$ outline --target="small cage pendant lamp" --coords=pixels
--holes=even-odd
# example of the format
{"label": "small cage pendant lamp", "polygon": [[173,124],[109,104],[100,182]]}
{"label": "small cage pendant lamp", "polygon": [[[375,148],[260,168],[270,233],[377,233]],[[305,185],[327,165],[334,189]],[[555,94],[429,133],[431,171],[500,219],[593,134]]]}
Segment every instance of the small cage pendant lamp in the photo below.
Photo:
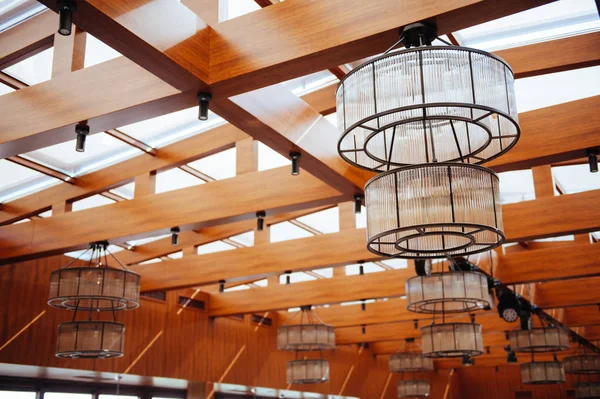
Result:
{"label": "small cage pendant lamp", "polygon": [[293,322],[296,317],[300,314],[300,324],[286,324],[278,329],[277,334],[278,349],[286,351],[311,351],[330,350],[335,349],[335,335],[334,328],[322,322],[318,315],[311,310],[311,306],[303,306],[301,309],[289,322]]}
{"label": "small cage pendant lamp", "polygon": [[[52,272],[48,305],[74,311],[72,321],[59,324],[56,355],[60,358],[113,358],[123,356],[125,325],[116,321],[116,311],[134,309],[139,306],[139,275],[130,271],[109,251],[107,242],[91,243],[89,249],[80,256],[92,250],[88,267],[69,267],[75,260],[71,262],[61,269]],[[115,269],[108,266],[108,255],[115,259],[123,269]],[[100,316],[104,312],[109,310],[113,320],[101,320]],[[76,320],[78,314],[88,313],[87,320]]]}
{"label": "small cage pendant lamp", "polygon": [[[431,46],[432,41],[436,38],[436,26],[424,23],[415,23],[404,28],[400,41],[381,56],[373,58],[352,70],[339,84],[336,91],[338,123],[342,130],[337,152],[348,162],[360,168],[381,172],[402,166],[435,162],[458,162],[476,164],[491,160],[506,152],[516,144],[520,134],[514,91],[514,77],[510,66],[497,56],[480,50],[456,46]],[[402,41],[407,49],[391,52]]]}
{"label": "small cage pendant lamp", "polygon": [[576,355],[563,358],[564,369],[567,374],[576,374],[580,375],[585,374],[600,374],[600,356],[596,354],[588,354],[585,353]]}
{"label": "small cage pendant lamp", "polygon": [[389,357],[389,367],[391,372],[401,373],[404,372],[417,372],[434,371],[434,366],[432,358],[425,357],[421,351],[421,348],[414,342],[414,338],[405,339],[405,345],[397,352]]}
{"label": "small cage pendant lamp", "polygon": [[399,380],[397,384],[397,397],[400,398],[428,397],[430,394],[430,385],[429,381],[425,380]]}
{"label": "small cage pendant lamp", "polygon": [[600,398],[600,381],[594,382],[580,382],[575,385],[575,398],[597,399]]}
{"label": "small cage pendant lamp", "polygon": [[521,380],[523,384],[541,385],[548,384],[560,384],[566,382],[565,372],[562,364],[556,359],[553,361],[535,362],[532,354],[532,361],[528,363],[524,363],[520,365]]}
{"label": "small cage pendant lamp", "polygon": [[[61,269],[51,272],[48,304],[53,307],[71,310],[77,309],[83,311],[93,310],[106,311],[131,310],[139,307],[140,276],[136,273],[131,271],[116,258],[107,248],[108,242],[99,242],[91,244],[87,252],[91,250],[91,257],[88,266],[82,267],[70,267],[74,260]],[[120,265],[120,269],[108,266],[108,254]],[[96,266],[92,265],[92,261],[96,261]]]}
{"label": "small cage pendant lamp", "polygon": [[516,352],[528,352],[535,353],[554,352],[566,350],[570,348],[569,335],[567,330],[561,327],[545,326],[533,328],[529,330],[513,330],[509,332],[510,347]]}
{"label": "small cage pendant lamp", "polygon": [[297,360],[287,361],[286,368],[287,384],[310,384],[321,383],[329,381],[329,362],[325,359],[295,359]]}

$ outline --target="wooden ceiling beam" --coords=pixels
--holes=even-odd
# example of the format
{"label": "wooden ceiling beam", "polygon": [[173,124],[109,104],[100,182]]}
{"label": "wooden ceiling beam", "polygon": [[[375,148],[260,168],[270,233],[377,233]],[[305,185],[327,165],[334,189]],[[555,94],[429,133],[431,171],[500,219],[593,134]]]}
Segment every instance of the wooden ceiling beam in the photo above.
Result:
{"label": "wooden ceiling beam", "polygon": [[[308,173],[302,173],[298,176],[291,176],[287,167],[250,173],[232,178],[170,192],[146,196],[97,208],[68,213],[27,223],[0,227],[0,264],[41,257],[87,247],[88,243],[101,240],[112,239],[117,242],[169,233],[171,226],[180,226],[182,231],[241,220],[254,219],[257,209],[263,209],[275,213],[340,202],[339,193]],[[265,185],[266,180],[272,184]]]}
{"label": "wooden ceiling beam", "polygon": [[513,70],[516,78],[521,78],[534,76],[599,65],[600,63],[600,50],[597,45],[600,40],[600,32],[587,33],[589,34],[578,35],[570,37],[502,50],[495,52],[495,54],[505,60],[510,65],[515,65],[519,67]]}
{"label": "wooden ceiling beam", "polygon": [[[119,253],[119,260],[125,264],[129,265],[138,263],[155,258],[167,255],[177,249],[191,246],[195,247],[240,234],[253,230],[256,226],[256,220],[244,220],[242,221],[203,228],[197,231],[180,232],[179,237],[179,247],[173,248],[170,237],[162,239],[146,244],[135,247],[134,251],[130,251],[125,253]],[[268,225],[285,221],[323,210],[328,209],[329,205],[324,207],[310,208],[291,212],[281,213],[274,215],[268,215],[265,219],[265,224]]]}
{"label": "wooden ceiling beam", "polygon": [[[544,283],[536,287],[536,296],[535,305],[542,308],[549,308],[560,307],[561,302],[565,306],[574,306],[595,305],[600,304],[600,291],[592,287],[597,287],[600,283],[600,277],[590,277],[583,279],[575,279],[567,281],[553,281]],[[593,246],[599,244],[591,244]],[[578,257],[578,254],[573,255]]]}
{"label": "wooden ceiling beam", "polygon": [[41,164],[21,156],[13,156],[5,159],[11,162],[43,174],[57,179],[70,184],[76,184],[76,178],[75,178],[64,173]]}
{"label": "wooden ceiling beam", "polygon": [[45,50],[53,46],[54,35],[57,29],[58,19],[57,15],[51,12],[46,11],[5,31],[0,34],[0,70],[7,68],[16,63]]}
{"label": "wooden ceiling beam", "polygon": [[[353,263],[359,260],[378,260],[379,258],[366,249],[364,228],[277,243],[264,244],[225,253],[203,255],[197,258],[180,259],[170,263],[168,268],[158,264],[146,265],[140,270],[144,275],[144,290],[167,289],[185,286],[198,286],[212,283],[221,279],[229,280],[233,279],[260,278],[287,270],[300,271]],[[600,210],[587,205],[598,200],[600,189],[589,192],[546,198],[503,206],[504,225],[508,241],[517,241],[534,236],[542,237],[563,235],[587,229],[591,231],[597,230],[600,219]],[[344,251],[335,251],[331,248],[344,248]],[[522,220],[528,220],[527,226],[523,226]]]}
{"label": "wooden ceiling beam", "polygon": [[134,177],[156,171],[163,171],[233,147],[236,142],[247,137],[242,131],[230,125],[223,125],[192,137],[166,146],[156,150],[156,156],[152,157],[143,154],[109,167],[82,176],[78,176],[76,184],[55,186],[25,197],[5,203],[0,211],[0,225],[9,224],[25,217],[45,211],[53,204],[66,201],[70,202],[90,196],[114,188],[132,181]]}

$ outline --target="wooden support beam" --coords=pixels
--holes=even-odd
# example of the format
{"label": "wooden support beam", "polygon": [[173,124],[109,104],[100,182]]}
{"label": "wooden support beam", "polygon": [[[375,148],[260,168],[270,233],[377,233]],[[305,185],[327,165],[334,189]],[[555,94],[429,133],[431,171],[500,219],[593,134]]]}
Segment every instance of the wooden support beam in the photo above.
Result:
{"label": "wooden support beam", "polygon": [[76,178],[70,176],[64,173],[41,164],[21,156],[13,156],[6,158],[9,161],[35,171],[57,179],[70,184],[76,184]]}
{"label": "wooden support beam", "polygon": [[101,170],[77,177],[76,184],[63,185],[55,186],[25,197],[3,204],[3,208],[0,212],[0,224],[9,224],[20,219],[42,212],[49,208],[51,204],[63,201],[72,201],[90,196],[133,181],[134,177],[156,171],[166,170],[233,147],[236,141],[241,140],[247,137],[243,132],[230,125],[223,125],[212,130],[158,149],[156,157],[149,157],[143,154],[131,159]]}
{"label": "wooden support beam", "polygon": [[[234,279],[261,278],[287,270],[298,271],[350,264],[362,260],[378,260],[379,258],[367,250],[365,244],[365,232],[362,228],[334,234],[330,234],[242,249],[225,253],[202,255],[198,259],[178,260],[169,263],[169,267],[160,264],[144,265],[144,290],[168,289],[184,286],[196,286],[213,283],[218,280],[223,279],[230,281]],[[584,230],[592,231],[597,230],[600,219],[600,210],[594,207],[590,208],[587,204],[597,201],[600,190],[505,205],[503,209],[505,231],[508,241],[517,241],[530,238],[562,235]],[[332,251],[331,248],[344,248],[344,251]],[[522,220],[528,220],[527,226],[523,225]],[[541,214],[538,209],[546,209]]]}
{"label": "wooden support beam", "polygon": [[[256,204],[261,204],[262,208],[275,212],[287,211],[339,202],[339,193],[307,173],[297,176],[290,176],[288,167],[261,172],[249,173],[235,178],[131,200],[73,213],[0,228],[0,242],[1,264],[40,257],[84,248],[91,242],[113,238],[116,242],[168,233],[172,226],[179,226],[184,231],[238,220],[255,219]],[[237,195],[241,190],[246,193],[242,196]],[[71,226],[78,226],[77,231],[73,231]],[[267,186],[263,185],[265,181],[272,182]],[[204,198],[196,202],[195,198]]]}
{"label": "wooden support beam", "polygon": [[156,172],[151,172],[146,174],[135,177],[134,196],[134,198],[138,198],[146,196],[156,194]]}
{"label": "wooden support beam", "polygon": [[28,87],[28,85],[24,83],[24,82],[9,75],[5,73],[0,71],[0,83],[1,83],[15,90],[18,90],[25,87]]}
{"label": "wooden support beam", "polygon": [[67,36],[63,36],[57,32],[54,35],[54,42],[52,64],[52,79],[84,68],[85,60],[85,54],[87,34],[75,25],[73,25],[71,35]]}
{"label": "wooden support beam", "polygon": [[536,301],[535,305],[542,308],[549,308],[567,306],[571,306],[596,305],[600,303],[600,290],[594,289],[585,289],[585,287],[597,287],[600,282],[600,277],[591,277],[584,279],[575,279],[567,282],[561,281],[554,281],[545,283],[538,287],[536,291]]}
{"label": "wooden support beam", "polygon": [[600,31],[591,33],[528,45],[495,52],[495,54],[502,58],[510,65],[518,65],[518,69],[513,69],[516,78],[520,78],[558,72],[580,68],[594,66],[600,64],[600,50],[597,44],[600,39]]}
{"label": "wooden support beam", "polygon": [[132,137],[117,129],[108,129],[105,133],[125,143],[146,153],[151,155],[156,156],[157,150],[143,142]]}
{"label": "wooden support beam", "polygon": [[3,44],[0,47],[0,70],[8,67],[22,60],[38,53],[52,47],[55,32],[57,28],[58,18],[53,12],[46,11],[0,34],[0,42]]}
{"label": "wooden support beam", "polygon": [[550,197],[554,196],[554,192],[555,186],[550,165],[543,165],[541,166],[537,166],[532,168],[532,173],[533,177],[535,194],[536,198],[546,197]]}

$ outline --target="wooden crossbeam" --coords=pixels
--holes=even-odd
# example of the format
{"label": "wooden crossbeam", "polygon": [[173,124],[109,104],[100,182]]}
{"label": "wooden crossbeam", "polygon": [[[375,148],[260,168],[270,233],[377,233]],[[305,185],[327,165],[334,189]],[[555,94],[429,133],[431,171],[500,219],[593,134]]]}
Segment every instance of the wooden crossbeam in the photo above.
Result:
{"label": "wooden crossbeam", "polygon": [[[91,242],[112,238],[118,242],[126,240],[169,233],[171,226],[179,226],[183,231],[237,220],[254,219],[256,209],[264,209],[275,213],[340,202],[339,193],[314,177],[306,173],[291,177],[288,167],[259,172],[249,173],[234,178],[160,194],[150,195],[97,208],[64,214],[54,217],[0,228],[1,264],[84,248]],[[265,185],[265,180],[272,184]]]}
{"label": "wooden crossbeam", "polygon": [[243,132],[230,125],[223,125],[212,130],[166,146],[156,150],[156,156],[152,157],[143,154],[110,167],[77,177],[76,185],[64,185],[54,186],[37,193],[4,204],[0,214],[0,224],[8,224],[25,217],[42,212],[49,208],[51,204],[68,201],[72,201],[114,188],[132,181],[134,177],[156,171],[166,170],[233,147],[236,142],[247,137]]}
{"label": "wooden crossbeam", "polygon": [[46,11],[0,34],[0,43],[3,43],[0,47],[0,70],[4,69],[20,61],[47,49],[52,47],[58,21],[56,14]]}
{"label": "wooden crossbeam", "polygon": [[[536,296],[535,305],[544,308],[560,307],[561,303],[569,306],[596,305],[600,303],[600,290],[594,288],[600,284],[600,277],[591,277],[583,279],[575,279],[567,282],[555,281],[544,283],[536,288]],[[578,257],[578,254],[573,255]]]}
{"label": "wooden crossbeam", "polygon": [[21,156],[12,156],[12,157],[5,158],[9,161],[46,175],[63,181],[70,184],[76,184],[76,179],[64,173],[41,164]]}
{"label": "wooden crossbeam", "polygon": [[[379,259],[366,249],[364,228],[336,233],[277,243],[264,244],[225,253],[203,255],[197,258],[180,259],[170,263],[168,268],[161,264],[146,265],[138,271],[144,274],[143,289],[149,290],[174,288],[184,286],[196,286],[213,283],[220,279],[226,280],[252,278],[263,278],[285,270],[300,271],[353,263],[359,260],[375,260]],[[505,230],[508,241],[518,241],[525,238],[563,235],[587,229],[591,231],[597,230],[600,219],[600,209],[586,205],[595,202],[600,194],[599,190],[505,205],[503,209]],[[336,251],[331,248],[344,248],[344,251]],[[527,226],[523,225],[522,220],[528,220]],[[542,214],[538,209],[546,209]]]}

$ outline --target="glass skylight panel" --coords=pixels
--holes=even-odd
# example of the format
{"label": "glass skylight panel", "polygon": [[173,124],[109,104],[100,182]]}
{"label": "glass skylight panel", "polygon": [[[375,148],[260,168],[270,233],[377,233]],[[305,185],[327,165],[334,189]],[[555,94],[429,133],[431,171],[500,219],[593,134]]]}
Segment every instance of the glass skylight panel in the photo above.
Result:
{"label": "glass skylight panel", "polygon": [[[89,261],[91,258],[92,254],[92,250],[84,249],[82,250],[65,253],[64,255],[70,257],[74,258],[78,258],[81,260]],[[107,249],[112,253],[116,253],[124,250],[125,249],[118,246],[110,244]],[[95,256],[97,257],[98,252],[96,252]]]}
{"label": "glass skylight panel", "polygon": [[338,81],[337,77],[328,71],[321,71],[315,73],[290,80],[282,83],[283,86],[298,96],[301,96],[308,93],[333,84]]}
{"label": "glass skylight panel", "polygon": [[561,236],[542,238],[536,239],[530,241],[541,242],[547,242],[566,241],[574,241],[575,239],[574,235],[567,235],[565,236]]}
{"label": "glass skylight panel", "polygon": [[313,236],[313,234],[307,231],[288,222],[281,222],[270,226],[270,242],[278,242],[290,240],[295,239],[304,238]]}
{"label": "glass skylight panel", "polygon": [[100,394],[98,398],[101,399],[139,399],[139,396],[123,395],[102,394],[101,394]]}
{"label": "glass skylight panel", "polygon": [[291,161],[287,158],[272,149],[259,141],[258,146],[258,167],[259,171],[262,171],[285,166],[291,165]]}
{"label": "glass skylight panel", "polygon": [[84,64],[84,68],[99,64],[106,61],[116,58],[120,57],[122,55],[120,53],[112,48],[90,34],[88,32],[86,35],[85,55]]}
{"label": "glass skylight panel", "polygon": [[213,112],[209,111],[209,116],[207,121],[198,121],[198,106],[174,112],[117,128],[121,131],[153,147],[158,148],[180,140],[211,129],[220,124],[226,123],[225,121]]}
{"label": "glass skylight panel", "polygon": [[502,204],[515,203],[535,199],[535,192],[532,172],[530,168],[525,170],[522,170],[499,173],[500,185],[500,200]]}
{"label": "glass skylight panel", "polygon": [[159,258],[154,258],[152,259],[138,263],[138,265],[142,265],[156,263],[162,262],[163,261]]}
{"label": "glass skylight panel", "polygon": [[247,285],[243,284],[241,285],[239,285],[232,287],[224,289],[224,292],[229,292],[247,290],[251,288],[251,287]]}
{"label": "glass skylight panel", "polygon": [[[363,269],[365,274],[377,272],[385,271],[385,269],[377,265],[372,262],[367,262],[363,264],[362,263]],[[359,275],[360,273],[360,264],[350,264],[352,265],[347,265],[345,268],[346,275]]]}
{"label": "glass skylight panel", "polygon": [[50,177],[33,170],[6,160],[0,160],[0,176],[3,176],[0,180],[0,203],[7,202],[32,193],[55,184],[59,184],[60,180]]}
{"label": "glass skylight panel", "polygon": [[197,254],[199,255],[219,252],[236,249],[237,248],[222,241],[216,241],[207,244],[201,245],[197,247]]}
{"label": "glass skylight panel", "polygon": [[39,217],[44,218],[51,217],[52,215],[52,209],[49,209],[49,210],[42,213],[38,214]]}
{"label": "glass skylight panel", "polygon": [[380,261],[384,264],[393,268],[394,269],[404,269],[408,267],[408,263],[407,259],[400,259],[394,258],[392,259],[387,259]]}
{"label": "glass skylight panel", "polygon": [[588,164],[583,164],[581,165],[575,165],[555,167],[552,168],[552,173],[555,180],[565,192],[563,194],[569,194],[600,189],[600,173],[590,173]]}
{"label": "glass skylight panel", "polygon": [[595,0],[561,0],[482,24],[470,27],[454,33],[458,41],[465,46],[478,48],[490,51],[560,38],[600,30],[600,25]]}
{"label": "glass skylight panel", "polygon": [[0,96],[6,94],[10,93],[15,91],[15,90],[8,86],[4,84],[0,83]]}
{"label": "glass skylight panel", "polygon": [[328,268],[316,269],[312,271],[324,277],[325,278],[332,278],[333,276],[333,268],[331,267]]}
{"label": "glass skylight panel", "polygon": [[3,70],[6,73],[14,77],[31,86],[51,79],[53,56],[53,49],[52,47],[35,55],[25,59]]}
{"label": "glass skylight panel", "polygon": [[73,202],[72,207],[72,212],[98,207],[115,203],[115,201],[100,195],[94,195],[78,201]]}
{"label": "glass skylight panel", "polygon": [[334,126],[337,128],[337,116],[336,112],[335,112],[325,116],[323,117],[328,121]]}
{"label": "glass skylight panel", "polygon": [[46,10],[46,6],[35,0],[6,0],[4,1],[0,1],[0,32],[7,30]]}
{"label": "glass skylight panel", "polygon": [[226,21],[249,13],[262,9],[254,0],[219,0],[219,22]]}
{"label": "glass skylight panel", "polygon": [[339,207],[335,207],[328,209],[311,214],[296,218],[297,220],[306,225],[324,234],[327,234],[339,232]]}
{"label": "glass skylight panel", "polygon": [[251,231],[230,237],[229,239],[243,245],[247,247],[250,247],[254,245],[254,231]]}
{"label": "glass skylight panel", "polygon": [[140,239],[134,240],[129,241],[128,244],[135,246],[139,246],[156,241],[169,237],[171,237],[171,234],[167,234],[165,235],[161,235],[153,237],[149,237]]}
{"label": "glass skylight panel", "polygon": [[25,155],[33,160],[40,162],[69,175],[74,176],[88,173],[111,165],[133,157],[143,152],[105,133],[99,133],[87,136],[85,152],[79,152],[75,151],[75,133],[73,133],[74,139],[70,141],[43,148],[26,154]]}
{"label": "glass skylight panel", "polygon": [[340,303],[340,306],[345,306],[360,305],[364,303],[367,304],[374,303],[375,301],[375,299],[368,299],[364,301],[354,301],[344,302]]}
{"label": "glass skylight panel", "polygon": [[260,280],[254,281],[253,284],[260,287],[267,287],[268,285],[268,279],[262,279]]}
{"label": "glass skylight panel", "polygon": [[174,168],[166,171],[157,173],[156,180],[156,193],[161,193],[204,184],[204,181],[178,168]]}
{"label": "glass skylight panel", "polygon": [[92,399],[92,394],[65,393],[45,392],[44,395],[44,399]]}
{"label": "glass skylight panel", "polygon": [[234,177],[236,176],[236,149],[235,147],[195,161],[188,164],[188,165],[217,180],[221,180]]}
{"label": "glass skylight panel", "polygon": [[313,276],[307,274],[303,272],[294,272],[290,274],[283,274],[279,276],[280,282],[280,284],[286,284],[287,278],[285,277],[289,276],[290,278],[290,283],[292,284],[296,283],[316,280],[317,278]]}
{"label": "glass skylight panel", "polygon": [[515,82],[515,87],[517,103],[517,108],[520,113],[532,110],[551,106],[598,95],[600,94],[600,66],[592,67],[537,76],[533,77],[518,79]]}
{"label": "glass skylight panel", "polygon": [[111,192],[127,199],[134,199],[134,195],[135,183],[133,182],[110,190],[110,192]]}
{"label": "glass skylight panel", "polygon": [[177,251],[179,252],[172,253],[167,255],[168,258],[173,259],[181,259],[183,256],[183,252],[181,251]]}

